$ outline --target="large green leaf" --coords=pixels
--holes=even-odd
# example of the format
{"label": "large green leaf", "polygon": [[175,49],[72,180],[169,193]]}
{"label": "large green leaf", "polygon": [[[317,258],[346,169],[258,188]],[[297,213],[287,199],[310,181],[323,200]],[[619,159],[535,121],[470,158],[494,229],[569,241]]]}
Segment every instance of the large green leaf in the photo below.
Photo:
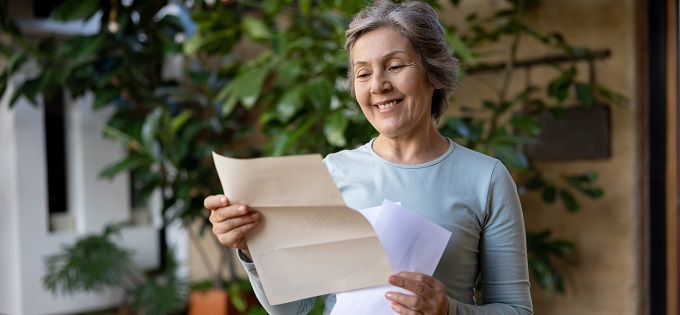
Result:
{"label": "large green leaf", "polygon": [[242,21],[242,26],[250,38],[254,40],[267,40],[271,38],[271,33],[265,22],[263,20],[250,17],[245,17]]}
{"label": "large green leaf", "polygon": [[192,111],[186,110],[171,119],[170,124],[170,131],[172,135],[176,135],[182,127],[184,127],[191,117],[192,117],[193,113]]}
{"label": "large green leaf", "polygon": [[97,90],[95,93],[94,108],[97,109],[102,107],[110,103],[120,95],[120,90],[117,88],[111,87],[108,87]]}
{"label": "large green leaf", "polygon": [[468,66],[472,66],[476,65],[476,61],[474,57],[473,53],[469,46],[464,42],[460,36],[452,31],[447,31],[445,35],[448,43],[453,49],[455,53],[459,58],[464,65]]}
{"label": "large green leaf", "polygon": [[523,170],[528,168],[528,160],[525,154],[521,151],[517,150],[515,146],[511,144],[493,144],[490,146],[493,151],[495,157],[502,161],[508,168],[515,169],[519,169]]}
{"label": "large green leaf", "polygon": [[205,47],[211,44],[218,42],[232,43],[237,39],[238,29],[236,28],[228,28],[204,35],[200,33],[196,34],[183,44],[183,51],[185,55],[193,55],[195,54]]}
{"label": "large green leaf", "polygon": [[311,8],[312,0],[299,0],[298,2],[298,6],[303,16],[308,17],[310,16],[311,12]]}
{"label": "large green leaf", "polygon": [[86,20],[93,16],[101,9],[101,0],[66,0],[52,12],[52,18],[58,21]]}
{"label": "large green leaf", "polygon": [[338,147],[345,147],[347,143],[345,136],[345,131],[347,128],[349,123],[347,119],[343,114],[341,110],[337,110],[325,116],[324,121],[324,126],[323,131],[327,141],[331,144]]}
{"label": "large green leaf", "polygon": [[548,95],[557,99],[560,103],[567,99],[569,95],[569,87],[573,84],[576,73],[576,67],[572,67],[567,70],[562,72],[557,78],[550,82],[548,89]]}
{"label": "large green leaf", "polygon": [[165,114],[161,108],[155,108],[149,113],[147,115],[142,126],[141,137],[142,143],[146,151],[151,154],[158,159],[162,157],[154,153],[158,150],[155,146],[162,117]]}
{"label": "large green leaf", "polygon": [[90,36],[76,36],[66,42],[64,47],[71,63],[76,64],[83,62],[101,55],[101,50],[105,47],[104,45],[109,37],[108,33],[101,33]]}
{"label": "large green leaf", "polygon": [[286,91],[278,102],[276,108],[278,114],[278,118],[280,121],[285,123],[291,119],[303,105],[302,92],[303,90],[301,86],[296,86],[291,89]]}
{"label": "large green leaf", "polygon": [[330,106],[333,93],[333,87],[329,81],[329,80],[321,78],[316,78],[311,81],[307,87],[307,96],[309,100],[317,111],[327,111]]}
{"label": "large green leaf", "polygon": [[6,70],[9,74],[12,74],[19,70],[19,69],[28,59],[28,55],[26,51],[24,50],[17,50],[12,54],[7,63]]}
{"label": "large green leaf", "polygon": [[560,198],[563,203],[569,212],[574,212],[579,210],[580,209],[580,205],[572,194],[565,190],[561,189],[560,192]]}
{"label": "large green leaf", "polygon": [[241,101],[244,107],[248,109],[252,108],[260,94],[263,82],[270,72],[270,68],[267,66],[265,67],[255,67],[244,73],[238,76],[228,85],[220,91],[216,98],[218,101],[222,102],[222,114],[226,116],[232,112],[237,102]]}
{"label": "large green leaf", "polygon": [[588,84],[578,83],[578,82],[574,85],[576,97],[582,105],[591,106],[595,104],[595,99],[592,86]]}
{"label": "large green leaf", "polygon": [[516,131],[521,133],[530,135],[535,136],[539,135],[542,130],[541,126],[537,119],[532,116],[523,115],[519,116],[511,117],[510,124],[515,127]]}
{"label": "large green leaf", "polygon": [[99,175],[100,177],[108,179],[112,179],[121,172],[133,170],[143,166],[149,166],[154,162],[143,156],[139,155],[128,155],[123,159],[113,164],[108,166],[101,171]]}

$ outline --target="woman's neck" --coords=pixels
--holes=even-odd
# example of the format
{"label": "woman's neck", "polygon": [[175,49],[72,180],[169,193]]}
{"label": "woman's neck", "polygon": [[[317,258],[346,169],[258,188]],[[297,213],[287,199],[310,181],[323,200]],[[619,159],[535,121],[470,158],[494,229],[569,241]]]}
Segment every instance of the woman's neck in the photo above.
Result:
{"label": "woman's neck", "polygon": [[423,164],[434,160],[440,157],[448,150],[450,145],[446,139],[438,133],[433,123],[426,131],[408,136],[403,136],[391,137],[381,134],[373,142],[372,149],[377,154],[388,161],[400,164]]}

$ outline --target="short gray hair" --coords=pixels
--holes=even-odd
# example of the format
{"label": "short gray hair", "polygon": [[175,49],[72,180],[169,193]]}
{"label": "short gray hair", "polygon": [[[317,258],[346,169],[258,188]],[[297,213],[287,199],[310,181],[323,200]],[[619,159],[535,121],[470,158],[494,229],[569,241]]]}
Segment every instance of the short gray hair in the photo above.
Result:
{"label": "short gray hair", "polygon": [[[397,31],[408,39],[415,50],[429,83],[436,88],[433,94],[431,116],[437,122],[446,110],[448,105],[448,99],[458,85],[458,60],[453,56],[453,51],[447,44],[444,33],[434,9],[424,2],[408,1],[396,4],[388,0],[378,0],[363,9],[354,16],[345,34],[345,50],[349,53],[358,39],[364,34],[377,29],[388,28]],[[348,76],[350,94],[355,98],[353,68],[350,56]]]}

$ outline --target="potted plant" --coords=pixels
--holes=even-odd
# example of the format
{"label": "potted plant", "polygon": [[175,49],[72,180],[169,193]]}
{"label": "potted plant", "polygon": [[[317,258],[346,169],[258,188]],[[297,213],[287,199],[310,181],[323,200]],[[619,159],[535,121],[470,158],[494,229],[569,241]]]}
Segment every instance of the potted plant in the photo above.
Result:
{"label": "potted plant", "polygon": [[145,273],[132,263],[132,257],[133,253],[118,246],[114,239],[128,223],[107,225],[101,233],[88,235],[81,237],[73,244],[65,246],[57,253],[46,257],[45,262],[47,272],[43,279],[44,286],[55,295],[62,294],[73,294],[81,292],[102,292],[106,289],[119,288],[123,290],[124,294],[119,309],[120,314],[179,314],[185,306],[186,298],[184,281],[177,276],[178,265],[171,251],[168,252],[166,265],[162,270],[151,273]]}

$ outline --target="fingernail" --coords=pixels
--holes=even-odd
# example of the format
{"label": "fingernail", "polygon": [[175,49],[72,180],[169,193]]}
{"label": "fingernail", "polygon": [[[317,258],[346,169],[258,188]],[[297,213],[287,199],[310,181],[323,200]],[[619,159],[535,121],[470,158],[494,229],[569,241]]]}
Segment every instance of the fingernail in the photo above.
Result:
{"label": "fingernail", "polygon": [[226,205],[227,201],[227,199],[223,197],[221,198],[220,199],[220,203],[224,205]]}
{"label": "fingernail", "polygon": [[250,217],[253,219],[258,219],[259,217],[259,213],[255,212],[256,213],[253,213]]}
{"label": "fingernail", "polygon": [[390,299],[394,296],[389,292],[385,294],[386,298]]}
{"label": "fingernail", "polygon": [[245,206],[239,206],[237,209],[238,212],[245,213]]}

